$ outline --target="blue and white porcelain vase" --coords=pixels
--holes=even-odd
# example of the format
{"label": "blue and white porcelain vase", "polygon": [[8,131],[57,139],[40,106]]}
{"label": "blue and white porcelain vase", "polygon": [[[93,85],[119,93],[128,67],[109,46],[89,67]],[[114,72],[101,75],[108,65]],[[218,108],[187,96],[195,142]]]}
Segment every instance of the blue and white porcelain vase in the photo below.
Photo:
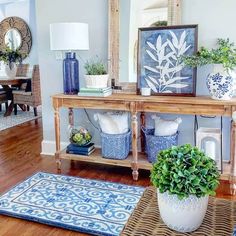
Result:
{"label": "blue and white porcelain vase", "polygon": [[11,63],[11,68],[9,64],[5,64],[5,72],[8,78],[12,78],[16,77],[17,67],[16,63]]}
{"label": "blue and white porcelain vase", "polygon": [[213,72],[208,75],[206,84],[212,98],[218,100],[229,100],[233,97],[234,93],[235,85],[235,73],[234,73],[230,70],[227,71],[223,66],[222,64],[214,64],[213,67]]}

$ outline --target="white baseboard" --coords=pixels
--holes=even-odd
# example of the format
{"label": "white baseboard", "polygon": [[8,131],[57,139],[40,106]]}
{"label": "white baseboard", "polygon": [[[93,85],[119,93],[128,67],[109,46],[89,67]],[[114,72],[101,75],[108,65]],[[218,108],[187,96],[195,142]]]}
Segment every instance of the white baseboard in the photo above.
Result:
{"label": "white baseboard", "polygon": [[[55,141],[53,141],[43,140],[41,144],[42,149],[41,154],[43,155],[54,156],[54,155],[56,151],[56,146]],[[69,143],[70,142],[61,142],[61,149],[65,149]]]}

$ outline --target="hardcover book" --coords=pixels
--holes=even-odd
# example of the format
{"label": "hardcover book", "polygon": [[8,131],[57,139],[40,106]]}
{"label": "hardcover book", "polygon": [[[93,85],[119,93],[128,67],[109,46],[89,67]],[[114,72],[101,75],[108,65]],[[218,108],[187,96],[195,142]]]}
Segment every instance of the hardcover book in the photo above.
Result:
{"label": "hardcover book", "polygon": [[90,143],[84,146],[79,146],[72,144],[70,144],[67,146],[67,150],[70,151],[77,151],[77,152],[79,151],[84,152],[88,152],[94,148],[94,143]]}
{"label": "hardcover book", "polygon": [[79,91],[78,96],[89,96],[102,97],[106,97],[112,95],[112,90],[105,92],[80,92]]}
{"label": "hardcover book", "polygon": [[108,87],[106,88],[80,88],[80,93],[85,93],[83,92],[88,93],[88,92],[91,93],[102,93],[113,90],[110,88],[112,87]]}
{"label": "hardcover book", "polygon": [[92,149],[89,151],[72,151],[67,149],[66,153],[67,152],[69,154],[83,155],[88,156],[94,152],[95,150],[94,146],[93,149]]}

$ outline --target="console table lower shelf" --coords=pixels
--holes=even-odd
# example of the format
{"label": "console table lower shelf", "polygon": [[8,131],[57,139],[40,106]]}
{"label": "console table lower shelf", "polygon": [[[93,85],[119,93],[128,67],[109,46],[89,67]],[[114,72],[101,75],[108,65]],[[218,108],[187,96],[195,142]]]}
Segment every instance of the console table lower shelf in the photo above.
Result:
{"label": "console table lower shelf", "polygon": [[[133,158],[132,152],[130,152],[130,153],[126,159],[122,160],[114,159],[110,159],[102,157],[100,148],[96,148],[94,152],[90,155],[89,156],[74,154],[70,154],[66,153],[66,149],[62,150],[56,157],[59,164],[61,165],[61,159],[69,160],[74,161],[78,161],[82,162],[100,164],[109,165],[121,167],[125,167],[132,168]],[[144,170],[151,170],[152,168],[152,163],[149,162],[145,153],[138,153],[138,168]],[[220,179],[223,180],[228,180],[229,176],[229,170],[226,173],[222,174]],[[229,169],[229,164],[228,162],[224,163],[223,164],[225,170]]]}
{"label": "console table lower shelf", "polygon": [[[94,152],[91,155],[87,156],[83,155],[71,154],[66,153],[66,150],[61,151],[59,154],[59,159],[65,159],[69,160],[93,163],[110,165],[117,166],[128,167],[132,168],[132,163],[133,157],[131,152],[128,157],[126,159],[122,160],[113,159],[109,159],[102,157],[101,153],[101,149],[97,148],[96,148]],[[138,165],[139,169],[150,170],[151,170],[152,166],[152,164],[148,162],[146,155],[142,153],[139,153],[138,156]]]}

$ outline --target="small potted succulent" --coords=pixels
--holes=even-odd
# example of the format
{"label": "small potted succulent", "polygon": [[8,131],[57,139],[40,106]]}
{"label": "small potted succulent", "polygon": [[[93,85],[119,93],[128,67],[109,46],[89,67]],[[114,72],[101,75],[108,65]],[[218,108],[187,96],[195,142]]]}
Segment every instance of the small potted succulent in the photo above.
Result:
{"label": "small potted succulent", "polygon": [[234,94],[236,74],[233,71],[234,68],[236,68],[236,48],[234,47],[234,43],[230,42],[229,39],[218,39],[217,42],[218,48],[209,50],[204,47],[201,47],[197,54],[192,56],[187,56],[183,57],[184,64],[193,67],[201,66],[209,64],[213,64],[213,71],[208,75],[207,80],[207,86],[211,95],[213,99],[224,100],[228,100],[232,98]]}
{"label": "small potted succulent", "polygon": [[75,145],[78,146],[83,146],[87,145],[91,142],[92,136],[88,130],[82,127],[77,127],[79,128],[72,128],[70,131],[70,142]]}
{"label": "small potted succulent", "polygon": [[17,63],[21,64],[23,59],[23,55],[18,51],[20,50],[13,50],[8,47],[5,50],[5,51],[0,52],[0,60],[4,62],[5,64],[5,71],[8,77],[12,78],[15,77],[17,69]]}
{"label": "small potted succulent", "polygon": [[106,88],[108,83],[108,77],[109,77],[107,73],[106,68],[104,64],[101,60],[96,60],[98,61],[88,61],[86,62],[84,67],[86,71],[85,79],[87,88]]}
{"label": "small potted succulent", "polygon": [[151,181],[157,189],[158,203],[161,217],[165,224],[170,228],[180,232],[190,232],[196,230],[201,224],[204,218],[207,208],[209,195],[215,195],[215,191],[219,183],[219,177],[220,175],[214,160],[207,156],[196,147],[193,147],[189,144],[179,146],[174,146],[168,149],[161,151],[158,155],[157,161],[155,162],[151,171]]}

